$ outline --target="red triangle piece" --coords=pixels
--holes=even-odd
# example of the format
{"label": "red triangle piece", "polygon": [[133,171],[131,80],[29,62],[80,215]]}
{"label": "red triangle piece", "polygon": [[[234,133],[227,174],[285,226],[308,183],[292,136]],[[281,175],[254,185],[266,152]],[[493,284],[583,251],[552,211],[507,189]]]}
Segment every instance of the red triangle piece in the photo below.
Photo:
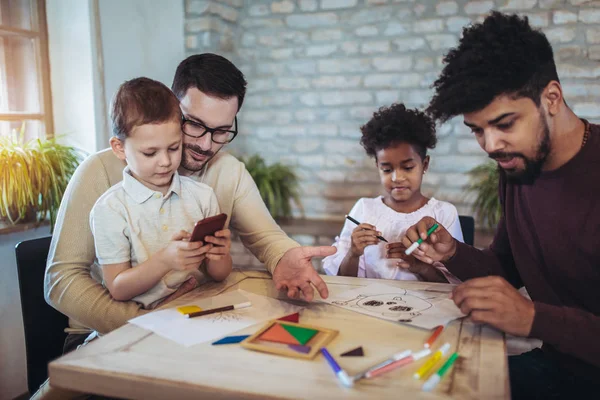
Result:
{"label": "red triangle piece", "polygon": [[278,320],[297,323],[299,322],[299,312],[292,314],[279,318]]}
{"label": "red triangle piece", "polygon": [[358,348],[353,349],[341,354],[340,356],[344,357],[347,356],[364,356],[364,352],[362,346],[356,347]]}
{"label": "red triangle piece", "polygon": [[260,335],[259,339],[262,340],[281,343],[293,345],[300,345],[299,341],[290,333],[279,324],[275,322],[275,324],[261,335]]}

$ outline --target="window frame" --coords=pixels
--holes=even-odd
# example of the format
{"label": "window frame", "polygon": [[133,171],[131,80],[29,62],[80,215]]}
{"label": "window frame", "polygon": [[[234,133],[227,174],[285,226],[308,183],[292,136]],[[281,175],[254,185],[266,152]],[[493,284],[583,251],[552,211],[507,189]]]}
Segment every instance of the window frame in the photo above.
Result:
{"label": "window frame", "polygon": [[[44,137],[39,137],[42,139],[53,137],[54,127],[51,93],[49,53],[48,46],[48,33],[46,17],[46,5],[45,0],[29,0],[31,16],[31,27],[37,26],[37,30],[17,28],[4,25],[0,22],[0,37],[17,37],[34,39],[34,46],[38,89],[40,109],[40,113],[16,112],[0,112],[0,121],[6,121],[10,122],[19,121],[40,121],[43,125]],[[0,58],[0,62],[5,66],[3,54]]]}

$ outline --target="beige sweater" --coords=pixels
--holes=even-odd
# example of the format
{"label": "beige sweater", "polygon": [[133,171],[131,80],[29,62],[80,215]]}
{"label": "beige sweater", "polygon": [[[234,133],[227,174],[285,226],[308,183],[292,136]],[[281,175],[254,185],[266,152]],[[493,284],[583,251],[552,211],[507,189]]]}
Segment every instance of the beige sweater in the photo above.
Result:
{"label": "beige sweater", "polygon": [[[45,278],[45,296],[48,303],[70,318],[71,331],[83,333],[91,329],[103,334],[122,326],[129,320],[145,312],[138,303],[115,301],[97,279],[92,278],[92,265],[95,259],[94,241],[88,221],[90,211],[98,198],[108,189],[122,180],[122,172],[125,165],[108,149],[88,157],[77,169],[67,188],[58,213],[48,260]],[[272,272],[285,252],[299,245],[288,237],[275,222],[268,211],[253,180],[243,164],[227,152],[220,152],[210,161],[200,175],[191,177],[213,187],[222,212],[228,215],[227,226],[239,235],[244,245]]]}

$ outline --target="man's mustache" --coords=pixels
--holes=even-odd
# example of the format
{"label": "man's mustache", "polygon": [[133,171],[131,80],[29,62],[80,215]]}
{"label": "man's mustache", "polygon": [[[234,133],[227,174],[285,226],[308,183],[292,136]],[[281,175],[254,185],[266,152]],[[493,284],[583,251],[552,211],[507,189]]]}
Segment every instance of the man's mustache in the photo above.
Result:
{"label": "man's mustache", "polygon": [[488,157],[497,161],[498,160],[503,160],[511,158],[518,157],[524,159],[526,159],[524,155],[520,153],[502,152],[494,152],[492,153],[488,153]]}
{"label": "man's mustache", "polygon": [[214,152],[209,150],[204,150],[200,147],[196,145],[192,144],[187,144],[183,145],[184,149],[189,149],[193,151],[198,154],[203,155],[208,157],[212,157],[214,154]]}

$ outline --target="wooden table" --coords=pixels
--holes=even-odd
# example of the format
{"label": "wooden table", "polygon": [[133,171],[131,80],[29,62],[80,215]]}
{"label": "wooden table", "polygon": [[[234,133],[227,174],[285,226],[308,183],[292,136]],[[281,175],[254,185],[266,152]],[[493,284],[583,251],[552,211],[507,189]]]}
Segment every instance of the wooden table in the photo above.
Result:
{"label": "wooden table", "polygon": [[[78,350],[60,358],[49,365],[50,383],[58,387],[109,396],[140,399],[255,398],[361,398],[416,398],[505,399],[510,397],[505,343],[503,334],[491,328],[462,320],[451,322],[435,345],[448,341],[461,356],[433,393],[423,393],[420,388],[422,381],[413,380],[414,365],[404,367],[370,380],[361,380],[351,389],[342,387],[321,355],[310,361],[300,360],[246,350],[237,345],[213,346],[207,343],[186,348],[138,327],[128,324]],[[338,361],[350,374],[354,374],[404,349],[419,350],[428,335],[428,331],[377,319],[326,304],[312,302],[301,313],[301,322],[339,330],[339,335],[327,346],[334,356],[357,346],[364,346],[365,357],[337,357]],[[276,298],[283,298],[275,289],[269,274],[261,271],[234,271],[225,282],[209,283],[183,297],[172,305],[188,304],[191,299],[213,296],[223,292],[239,289]],[[343,277],[324,277],[331,294],[381,281]],[[403,288],[449,292],[451,285],[406,281],[385,281],[385,283]],[[249,334],[257,330],[256,326],[239,332]]]}

